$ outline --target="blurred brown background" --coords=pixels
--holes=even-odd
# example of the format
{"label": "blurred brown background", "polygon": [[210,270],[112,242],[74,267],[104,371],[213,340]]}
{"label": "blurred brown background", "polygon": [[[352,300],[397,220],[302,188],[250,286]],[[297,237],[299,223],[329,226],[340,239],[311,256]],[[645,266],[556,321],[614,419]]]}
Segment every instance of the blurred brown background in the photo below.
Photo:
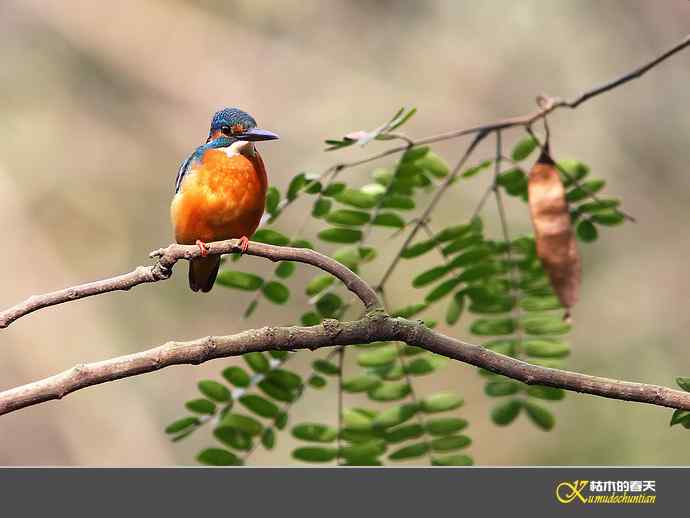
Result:
{"label": "blurred brown background", "polygon": [[[221,106],[236,105],[252,113],[262,126],[281,134],[281,142],[261,145],[272,181],[282,187],[299,170],[316,171],[361,151],[323,154],[322,139],[381,124],[400,106],[418,106],[419,112],[406,129],[415,137],[529,112],[539,92],[568,97],[643,63],[687,34],[690,6],[687,1],[379,1],[152,1],[90,2],[6,0],[0,3],[0,223],[4,242],[0,305],[6,307],[29,295],[119,273],[146,262],[147,251],[170,242],[168,207],[178,164],[205,138],[210,115]],[[690,175],[688,171],[690,52],[685,51],[638,81],[551,119],[556,156],[576,157],[590,164],[595,175],[608,179],[607,193],[620,196],[639,222],[603,232],[601,243],[583,247],[585,275],[569,367],[586,372],[672,386],[675,375],[690,375],[688,292]],[[285,324],[295,319],[306,302],[297,278],[290,282],[296,303],[282,309],[265,303],[249,322],[239,318],[250,297],[217,288],[206,297],[187,290],[185,264],[169,282],[78,302],[32,314],[0,333],[0,388],[8,388],[53,374],[74,365],[136,351],[174,339],[223,334],[266,323]],[[190,465],[198,448],[211,442],[205,430],[177,446],[166,439],[161,428],[183,413],[182,401],[195,395],[196,380],[216,376],[229,360],[196,367],[184,366],[81,391],[62,401],[40,405],[0,418],[0,465]],[[457,364],[417,384],[420,393],[439,388],[457,388],[468,400],[461,413],[471,420],[472,452],[478,464],[690,464],[690,433],[682,428],[668,429],[669,410],[576,395],[552,406],[559,420],[552,434],[538,431],[524,419],[504,430],[490,424],[481,381],[475,370]],[[489,177],[459,184],[450,192],[435,217],[438,225],[467,219]],[[305,418],[336,419],[332,388],[308,393],[292,412],[292,422]],[[256,453],[255,464],[289,464],[289,440],[284,433],[278,454]],[[400,268],[392,297],[402,301],[411,294],[408,280],[414,265]],[[309,207],[301,203],[282,218],[279,227],[290,231]],[[513,231],[528,229],[524,205],[510,205]],[[462,151],[458,141],[435,148],[452,161]],[[265,261],[244,259],[241,267],[262,272],[272,269]],[[305,351],[292,366],[303,373],[316,355]],[[365,181],[368,168],[345,172],[352,182]],[[488,204],[485,214],[495,225],[495,208]],[[475,156],[489,156],[491,142]],[[450,332],[467,337],[461,326]]]}

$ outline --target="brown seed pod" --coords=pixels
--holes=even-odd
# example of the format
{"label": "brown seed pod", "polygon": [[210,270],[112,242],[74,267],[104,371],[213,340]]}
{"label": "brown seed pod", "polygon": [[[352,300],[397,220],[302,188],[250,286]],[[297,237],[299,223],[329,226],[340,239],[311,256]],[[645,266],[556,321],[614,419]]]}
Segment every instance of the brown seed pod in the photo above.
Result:
{"label": "brown seed pod", "polygon": [[570,317],[570,308],[577,302],[581,273],[581,264],[572,227],[568,204],[565,195],[565,190],[556,166],[550,156],[546,146],[528,176],[528,198],[532,222],[535,230],[537,254],[550,278],[551,284],[561,303],[566,309],[566,318]]}

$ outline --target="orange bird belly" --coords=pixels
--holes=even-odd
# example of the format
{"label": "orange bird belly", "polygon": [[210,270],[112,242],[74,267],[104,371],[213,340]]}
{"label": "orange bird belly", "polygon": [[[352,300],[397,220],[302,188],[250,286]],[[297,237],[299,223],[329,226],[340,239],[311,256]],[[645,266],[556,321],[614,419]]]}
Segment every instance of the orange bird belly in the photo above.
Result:
{"label": "orange bird belly", "polygon": [[206,242],[237,238],[244,236],[251,237],[258,226],[264,211],[267,182],[266,174],[262,159],[252,147],[250,155],[227,153],[225,149],[211,149],[206,151],[199,162],[186,174],[171,204],[171,216],[176,242],[183,244],[192,244],[199,240]]}

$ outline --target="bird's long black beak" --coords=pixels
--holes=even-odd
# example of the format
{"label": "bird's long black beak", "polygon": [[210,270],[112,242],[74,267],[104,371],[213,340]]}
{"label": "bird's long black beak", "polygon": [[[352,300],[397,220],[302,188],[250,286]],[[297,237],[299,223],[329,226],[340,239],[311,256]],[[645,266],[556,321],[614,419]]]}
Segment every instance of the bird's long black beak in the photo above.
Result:
{"label": "bird's long black beak", "polygon": [[239,140],[252,141],[274,140],[279,138],[278,135],[270,131],[257,128],[253,128],[244,132],[241,134],[236,136]]}

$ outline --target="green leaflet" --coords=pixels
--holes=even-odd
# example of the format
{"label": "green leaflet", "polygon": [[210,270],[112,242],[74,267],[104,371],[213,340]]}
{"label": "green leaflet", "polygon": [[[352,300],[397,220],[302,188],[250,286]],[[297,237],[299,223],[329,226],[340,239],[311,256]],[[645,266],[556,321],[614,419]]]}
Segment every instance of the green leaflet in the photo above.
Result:
{"label": "green leaflet", "polygon": [[262,278],[254,274],[236,271],[224,270],[219,273],[216,279],[217,283],[223,286],[249,291],[254,291],[260,288],[264,282]]}

